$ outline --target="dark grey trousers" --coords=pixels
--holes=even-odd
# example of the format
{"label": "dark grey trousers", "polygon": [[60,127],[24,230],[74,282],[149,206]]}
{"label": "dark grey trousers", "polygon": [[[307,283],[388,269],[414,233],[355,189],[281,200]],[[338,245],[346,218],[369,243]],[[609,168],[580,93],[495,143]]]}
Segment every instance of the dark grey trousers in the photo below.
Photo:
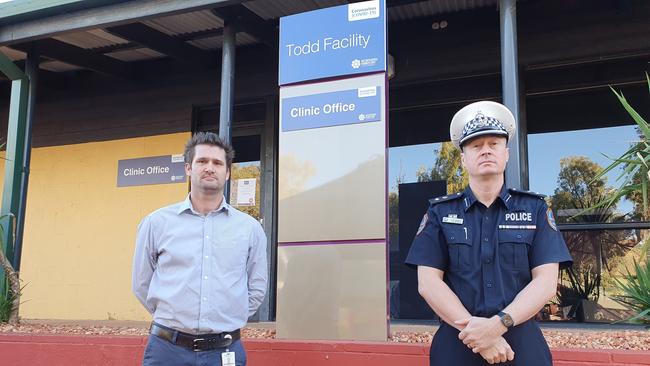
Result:
{"label": "dark grey trousers", "polygon": [[[222,366],[221,359],[221,354],[227,350],[223,348],[207,351],[195,352],[186,348],[172,344],[165,340],[150,334],[144,354],[142,366]],[[237,340],[229,347],[229,351],[235,352],[236,366],[246,366],[246,354],[242,344],[241,340]]]}

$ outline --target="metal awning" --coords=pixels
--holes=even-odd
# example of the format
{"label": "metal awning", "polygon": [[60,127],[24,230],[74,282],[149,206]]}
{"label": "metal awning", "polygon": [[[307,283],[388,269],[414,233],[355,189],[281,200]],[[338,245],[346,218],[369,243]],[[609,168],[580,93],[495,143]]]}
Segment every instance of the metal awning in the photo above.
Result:
{"label": "metal awning", "polygon": [[[217,51],[221,49],[224,22],[234,22],[237,27],[236,43],[238,47],[262,44],[273,47],[277,44],[277,27],[279,17],[311,10],[354,2],[343,0],[258,0],[245,2],[228,0],[149,0],[129,1],[107,0],[90,3],[73,0],[57,0],[56,5],[49,8],[44,5],[47,1],[32,1],[31,8],[23,1],[18,0],[0,5],[0,41],[0,51],[14,61],[25,60],[27,50],[35,46],[41,56],[41,69],[58,73],[84,69],[122,77],[128,75],[129,63],[170,57],[192,64],[211,64],[218,59]],[[497,5],[495,0],[387,0],[389,22],[404,21],[464,10]]]}

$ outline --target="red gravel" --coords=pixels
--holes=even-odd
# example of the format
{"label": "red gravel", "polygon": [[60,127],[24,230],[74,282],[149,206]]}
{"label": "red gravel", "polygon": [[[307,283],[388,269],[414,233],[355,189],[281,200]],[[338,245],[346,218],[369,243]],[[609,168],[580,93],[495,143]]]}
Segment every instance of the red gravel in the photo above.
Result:
{"label": "red gravel", "polygon": [[[650,351],[650,331],[638,330],[611,330],[607,331],[599,330],[551,330],[547,329],[543,331],[550,347],[573,348],[642,350]],[[16,326],[5,324],[0,324],[0,333],[14,334],[18,333],[41,334],[84,335],[128,335],[143,336],[149,334],[146,328],[130,327],[89,326],[69,325],[55,325],[32,323],[23,323]],[[429,343],[433,336],[434,332],[400,332],[394,332],[389,341],[393,342],[414,343]],[[264,328],[243,328],[243,338],[275,338],[275,330]]]}
{"label": "red gravel", "polygon": [[[606,349],[643,350],[647,351],[650,350],[650,331],[636,330],[626,330],[622,331],[606,330],[600,330],[596,331],[590,330],[555,330],[543,329],[543,333],[548,343],[551,348],[573,348]],[[434,332],[395,332],[389,341],[395,342],[418,343],[429,343],[433,336]]]}

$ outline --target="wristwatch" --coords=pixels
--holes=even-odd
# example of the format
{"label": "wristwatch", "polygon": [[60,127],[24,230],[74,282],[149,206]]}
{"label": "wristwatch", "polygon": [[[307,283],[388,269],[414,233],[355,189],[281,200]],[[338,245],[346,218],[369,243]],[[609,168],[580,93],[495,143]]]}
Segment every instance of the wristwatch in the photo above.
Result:
{"label": "wristwatch", "polygon": [[499,317],[501,322],[505,327],[509,329],[514,326],[514,322],[510,314],[500,311],[498,314]]}

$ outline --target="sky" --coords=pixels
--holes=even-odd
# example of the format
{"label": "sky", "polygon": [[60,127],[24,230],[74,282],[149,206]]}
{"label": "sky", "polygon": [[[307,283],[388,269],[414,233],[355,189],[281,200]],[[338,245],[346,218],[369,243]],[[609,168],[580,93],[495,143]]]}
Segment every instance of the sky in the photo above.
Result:
{"label": "sky", "polygon": [[[602,154],[612,157],[618,157],[629,148],[630,144],[638,140],[635,130],[635,125],[585,130],[536,134],[529,135],[529,175],[530,189],[548,195],[552,195],[557,185],[557,179],[560,169],[560,158],[570,156],[585,156],[604,167],[612,162]],[[389,148],[389,191],[397,191],[396,180],[401,171],[404,183],[416,182],[415,172],[422,165],[430,168],[435,160],[434,151],[440,148],[440,143]],[[616,179],[620,173],[619,169],[608,174],[608,185],[618,187]],[[620,209],[625,212],[631,211],[632,207],[630,202],[620,204]]]}

